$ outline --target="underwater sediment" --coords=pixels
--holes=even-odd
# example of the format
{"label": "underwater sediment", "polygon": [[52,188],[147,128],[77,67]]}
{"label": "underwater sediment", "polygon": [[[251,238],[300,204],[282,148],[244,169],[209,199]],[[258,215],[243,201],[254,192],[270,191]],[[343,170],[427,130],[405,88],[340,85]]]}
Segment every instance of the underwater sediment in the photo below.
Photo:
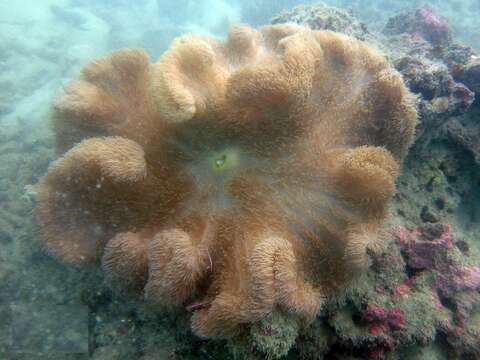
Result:
{"label": "underwater sediment", "polygon": [[[29,253],[39,258],[40,270],[72,279],[75,290],[64,289],[66,295],[57,301],[78,302],[88,306],[91,312],[89,325],[91,330],[90,349],[93,358],[120,358],[227,359],[297,358],[306,359],[337,358],[457,358],[475,358],[478,354],[480,272],[478,266],[478,180],[478,108],[474,96],[478,88],[475,51],[456,43],[445,21],[428,8],[422,8],[391,18],[383,34],[370,33],[366,26],[341,9],[319,6],[298,8],[277,18],[273,22],[294,21],[317,30],[335,30],[366,41],[386,53],[390,62],[402,76],[409,90],[418,96],[419,121],[414,144],[405,160],[397,185],[387,230],[382,237],[384,246],[367,251],[369,269],[341,296],[327,297],[321,305],[314,306],[318,314],[312,323],[288,312],[289,297],[281,297],[276,311],[268,311],[250,326],[242,328],[226,341],[202,340],[189,332],[188,314],[171,310],[154,315],[151,309],[131,303],[130,298],[119,295],[101,284],[101,275],[89,268],[81,276],[60,274],[69,267],[52,270],[61,266],[42,254],[38,245]],[[1,191],[13,215],[5,216],[6,244],[11,244],[18,235],[15,229],[24,226],[25,216],[34,205],[27,190],[22,204],[12,194],[22,193],[22,186],[11,188],[12,177],[1,182],[10,188]],[[222,178],[244,160],[244,153],[230,147],[220,146],[204,156],[206,168]],[[49,139],[39,144],[34,142],[30,146],[46,150],[38,157],[49,157],[27,176],[18,178],[27,185],[35,183],[46,169],[46,165],[53,156],[53,142]],[[103,261],[111,279],[127,273],[148,280],[143,270],[122,269],[123,263]],[[87,133],[91,137],[92,126],[68,135],[80,136],[69,143],[57,142],[57,147],[66,150]],[[200,252],[199,264],[216,269],[214,252]],[[205,94],[193,92],[194,104],[204,111],[214,107],[202,98]],[[183,105],[170,107],[167,118],[180,108],[188,115],[193,103],[186,101]],[[165,287],[160,272],[151,293],[163,294]],[[209,129],[205,137],[221,134],[225,138],[236,138],[232,133]],[[310,165],[298,160],[288,164],[298,173]],[[144,170],[135,167],[125,181],[137,180]],[[224,194],[214,194],[215,205],[224,210]],[[114,152],[121,167],[129,163],[122,152]],[[6,158],[13,152],[24,154],[32,150],[27,147],[4,152]],[[186,157],[205,153],[194,147],[187,149]],[[117,244],[129,243],[128,235],[116,236]],[[110,245],[113,255],[123,256],[124,250]],[[31,242],[31,225],[21,243]],[[83,155],[79,150],[72,164],[79,165]],[[205,304],[193,303],[192,310],[204,310]],[[25,289],[23,294],[12,294],[12,298],[29,294],[32,289]],[[62,258],[63,247],[51,247]],[[183,221],[195,230],[196,221]],[[171,233],[164,233],[159,239],[171,239]],[[13,279],[17,276],[12,270],[5,278]],[[107,81],[108,90],[115,90],[111,80]],[[84,140],[83,146],[91,145],[95,140]],[[112,175],[118,163],[110,162]],[[102,129],[101,136],[109,134],[110,129]],[[169,59],[173,72],[176,59]],[[46,283],[48,277],[40,277],[39,283]],[[70,109],[60,103],[62,112]],[[220,91],[218,85],[210,91]],[[250,113],[255,119],[255,107]],[[181,240],[186,235],[176,233]],[[179,136],[190,135],[187,130]],[[199,169],[189,169],[193,174]],[[70,186],[63,182],[58,186]],[[124,216],[113,212],[112,216]],[[258,163],[248,160],[249,165]]]}

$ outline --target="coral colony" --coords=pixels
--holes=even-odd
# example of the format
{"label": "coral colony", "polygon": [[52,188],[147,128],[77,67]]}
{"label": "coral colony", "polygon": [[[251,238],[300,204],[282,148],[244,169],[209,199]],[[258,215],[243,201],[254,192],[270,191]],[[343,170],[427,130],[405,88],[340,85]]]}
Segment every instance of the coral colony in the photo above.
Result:
{"label": "coral colony", "polygon": [[[324,301],[341,293],[367,264],[366,250],[382,243],[381,231],[400,165],[413,138],[416,119],[414,101],[399,75],[379,53],[353,38],[327,31],[313,31],[295,25],[274,25],[255,30],[248,27],[232,27],[225,44],[206,37],[189,35],[176,39],[168,51],[152,66],[143,50],[124,49],[89,64],[54,104],[54,121],[60,158],[52,164],[39,186],[37,215],[46,247],[55,255],[69,263],[100,263],[110,280],[144,296],[155,305],[186,307],[192,311],[192,329],[204,337],[227,337],[281,309],[307,321],[314,319]],[[365,311],[364,320],[371,323],[372,333],[397,328],[403,323],[401,311],[370,308]]]}

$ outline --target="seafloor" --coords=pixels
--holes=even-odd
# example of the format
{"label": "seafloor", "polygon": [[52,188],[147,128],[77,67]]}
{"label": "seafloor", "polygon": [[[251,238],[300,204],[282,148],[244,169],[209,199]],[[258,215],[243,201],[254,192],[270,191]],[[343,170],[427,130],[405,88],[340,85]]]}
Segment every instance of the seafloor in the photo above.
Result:
{"label": "seafloor", "polygon": [[3,120],[0,138],[0,359],[227,359],[480,359],[480,102],[475,100],[475,93],[480,91],[480,62],[474,50],[462,44],[452,32],[447,21],[429,7],[413,9],[392,16],[381,31],[371,30],[347,11],[321,5],[293,9],[273,18],[272,23],[292,21],[308,25],[315,29],[328,29],[343,32],[369,42],[384,51],[418,98],[419,122],[415,143],[406,159],[393,203],[387,243],[381,251],[370,254],[371,266],[369,272],[343,300],[327,303],[316,321],[308,327],[286,314],[278,313],[251,328],[243,337],[227,341],[202,340],[191,334],[186,314],[156,313],[117,294],[104,284],[102,274],[94,268],[63,266],[44,251],[38,239],[32,214],[35,203],[35,185],[55,156],[53,137],[46,123],[33,122],[21,116],[12,120],[10,103],[1,108]]}

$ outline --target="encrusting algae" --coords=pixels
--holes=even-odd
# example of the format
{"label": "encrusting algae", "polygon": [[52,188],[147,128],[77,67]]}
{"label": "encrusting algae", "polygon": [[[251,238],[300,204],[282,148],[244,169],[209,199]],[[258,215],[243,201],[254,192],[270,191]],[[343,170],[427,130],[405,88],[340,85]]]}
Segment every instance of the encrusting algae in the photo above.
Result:
{"label": "encrusting algae", "polygon": [[185,306],[192,311],[192,328],[199,336],[226,337],[235,335],[241,327],[262,320],[277,307],[311,321],[316,316],[323,300],[342,291],[367,264],[366,249],[381,240],[379,232],[388,213],[388,205],[395,189],[394,183],[413,136],[416,120],[415,100],[404,85],[401,77],[379,53],[357,40],[330,31],[313,31],[294,25],[274,25],[255,30],[245,26],[232,28],[225,43],[192,34],[176,39],[169,50],[152,66],[144,50],[123,49],[88,65],[54,104],[54,121],[60,158],[52,164],[38,187],[37,217],[46,247],[59,258],[74,264],[92,262],[101,264],[110,280],[144,296],[151,302],[174,307]]}

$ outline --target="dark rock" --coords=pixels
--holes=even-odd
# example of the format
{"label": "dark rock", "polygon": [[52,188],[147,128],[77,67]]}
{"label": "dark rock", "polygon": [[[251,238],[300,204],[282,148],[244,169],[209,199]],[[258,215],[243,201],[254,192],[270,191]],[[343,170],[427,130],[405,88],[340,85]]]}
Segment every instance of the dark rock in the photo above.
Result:
{"label": "dark rock", "polygon": [[428,206],[424,206],[422,209],[420,216],[423,222],[435,223],[439,221],[438,217],[432,212],[430,210]]}
{"label": "dark rock", "polygon": [[468,243],[466,241],[462,240],[457,240],[455,243],[455,244],[457,247],[463,254],[468,255],[469,253],[470,247]]}
{"label": "dark rock", "polygon": [[465,123],[460,122],[459,119],[452,119],[446,124],[445,131],[447,136],[449,140],[463,148],[472,154],[477,165],[480,165],[480,121],[469,121]]}
{"label": "dark rock", "polygon": [[424,240],[431,241],[435,239],[440,237],[443,233],[447,231],[446,226],[447,225],[440,223],[436,223],[438,224],[426,224],[422,226],[422,231],[420,235],[421,240]]}
{"label": "dark rock", "polygon": [[480,60],[475,54],[471,54],[469,59],[465,63],[464,67],[459,70],[457,76],[460,81],[464,82],[466,86],[467,86],[471,89],[476,92],[480,92]]}

